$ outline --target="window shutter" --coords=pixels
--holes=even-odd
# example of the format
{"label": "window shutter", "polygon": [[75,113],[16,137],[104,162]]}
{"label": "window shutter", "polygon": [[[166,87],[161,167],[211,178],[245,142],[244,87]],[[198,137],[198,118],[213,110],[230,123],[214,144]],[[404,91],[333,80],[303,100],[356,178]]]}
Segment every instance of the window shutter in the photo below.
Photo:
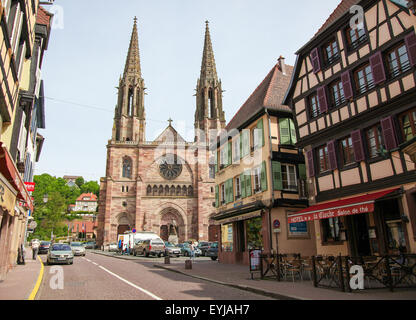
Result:
{"label": "window shutter", "polygon": [[355,159],[356,162],[359,162],[365,160],[365,155],[362,141],[361,132],[360,130],[356,130],[351,133],[352,142],[354,151]]}
{"label": "window shutter", "polygon": [[291,140],[290,141],[290,136],[289,119],[287,118],[281,118],[283,119],[279,119],[279,123],[280,139],[280,144],[284,145],[289,144],[290,144]]}
{"label": "window shutter", "polygon": [[345,99],[347,99],[347,100],[353,97],[353,90],[351,80],[351,76],[349,71],[345,71],[347,72],[342,73],[341,78],[342,83],[344,92]]}
{"label": "window shutter", "polygon": [[217,209],[219,206],[219,187],[217,184],[215,187],[215,205]]}
{"label": "window shutter", "polygon": [[266,163],[267,162],[263,161],[261,171],[261,190],[263,191],[267,191],[267,172]]}
{"label": "window shutter", "polygon": [[336,151],[335,144],[336,143],[335,140],[333,140],[327,143],[327,144],[329,159],[331,170],[334,170],[338,168],[337,163]]}
{"label": "window shutter", "polygon": [[299,167],[299,177],[301,180],[305,180],[307,179],[306,172],[306,165],[304,164],[299,164],[298,169]]}
{"label": "window shutter", "polygon": [[232,163],[232,142],[230,142],[232,141],[228,142],[228,161],[227,166],[231,165]]}
{"label": "window shutter", "polygon": [[318,48],[316,48],[312,50],[310,54],[310,58],[312,63],[313,68],[313,72],[316,74],[317,73],[321,70],[321,65]]}
{"label": "window shutter", "polygon": [[382,52],[380,51],[370,57],[370,63],[372,71],[374,82],[375,84],[379,84],[384,81],[386,80],[386,75],[384,67],[383,60]]}
{"label": "window shutter", "polygon": [[230,189],[229,194],[230,200],[229,198],[230,203],[233,202],[234,202],[234,180],[231,178],[229,181],[229,187]]}
{"label": "window shutter", "polygon": [[243,172],[243,174],[240,175],[241,192],[241,195],[243,199],[246,198],[246,194],[245,181],[246,177]]}
{"label": "window shutter", "polygon": [[405,41],[409,58],[411,65],[416,65],[416,35],[413,31],[410,35],[406,36]]}
{"label": "window shutter", "polygon": [[272,170],[273,178],[274,190],[278,191],[283,190],[282,173],[281,167],[281,163],[279,162],[273,161],[272,164]]}
{"label": "window shutter", "polygon": [[248,171],[246,171],[245,175],[246,175],[245,179],[246,183],[245,187],[246,189],[246,197],[250,197],[252,194],[251,176],[251,173],[248,169]]}
{"label": "window shutter", "polygon": [[240,136],[240,143],[239,141],[240,145],[240,159],[242,159],[244,155],[242,154],[244,153],[243,150],[243,135],[241,131]]}
{"label": "window shutter", "polygon": [[306,158],[308,165],[308,173],[310,178],[315,176],[314,160],[313,157],[313,150],[311,150],[306,152]]}
{"label": "window shutter", "polygon": [[242,137],[242,151],[243,149],[242,155],[243,157],[247,156],[250,152],[250,144],[249,146],[250,141],[249,136],[250,138],[250,131],[248,130],[243,130]]}
{"label": "window shutter", "polygon": [[389,117],[382,120],[381,119],[381,124],[384,141],[387,150],[391,150],[397,148],[398,144],[394,125],[393,117]]}
{"label": "window shutter", "polygon": [[328,110],[328,104],[326,88],[325,86],[324,86],[317,88],[317,92],[319,104],[319,110],[321,114],[327,112]]}
{"label": "window shutter", "polygon": [[215,162],[215,172],[218,173],[218,150],[215,150],[214,160]]}
{"label": "window shutter", "polygon": [[229,202],[229,181],[227,181],[229,180],[225,181],[224,186],[225,184],[225,199],[222,199],[226,201],[225,202],[227,205]]}
{"label": "window shutter", "polygon": [[290,129],[291,141],[294,146],[297,142],[296,130],[294,122],[292,119],[289,119]]}
{"label": "window shutter", "polygon": [[261,135],[259,136],[258,139],[259,144],[258,147],[264,147],[265,143],[264,134],[264,128],[263,119],[260,119],[257,123],[257,129],[262,131],[259,132],[259,131],[256,133]]}

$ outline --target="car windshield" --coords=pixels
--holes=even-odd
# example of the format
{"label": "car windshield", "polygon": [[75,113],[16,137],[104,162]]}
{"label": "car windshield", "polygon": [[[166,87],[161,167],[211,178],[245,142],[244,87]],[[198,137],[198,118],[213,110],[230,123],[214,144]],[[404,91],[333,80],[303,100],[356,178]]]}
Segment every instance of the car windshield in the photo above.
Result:
{"label": "car windshield", "polygon": [[209,243],[207,242],[201,242],[201,244],[200,242],[198,246],[200,247],[209,245]]}
{"label": "car windshield", "polygon": [[52,247],[52,251],[71,251],[71,247],[69,245],[65,244],[54,244]]}
{"label": "car windshield", "polygon": [[39,244],[44,245],[50,245],[50,242],[44,241],[43,241]]}
{"label": "car windshield", "polygon": [[171,243],[167,242],[165,243],[166,247],[173,247],[175,246]]}
{"label": "car windshield", "polygon": [[217,248],[218,247],[218,243],[212,243],[210,247],[213,248]]}
{"label": "car windshield", "polygon": [[157,245],[162,245],[165,243],[163,241],[157,240],[152,240],[151,243]]}
{"label": "car windshield", "polygon": [[71,246],[76,247],[82,246],[81,243],[77,242],[73,242],[72,244],[71,242]]}

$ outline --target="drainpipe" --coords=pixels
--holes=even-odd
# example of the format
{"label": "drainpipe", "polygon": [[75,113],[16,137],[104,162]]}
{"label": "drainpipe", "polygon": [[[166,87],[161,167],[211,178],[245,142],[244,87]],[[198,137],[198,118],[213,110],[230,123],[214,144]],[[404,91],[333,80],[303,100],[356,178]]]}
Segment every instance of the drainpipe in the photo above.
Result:
{"label": "drainpipe", "polygon": [[[268,209],[269,209],[269,231],[270,247],[271,253],[273,250],[273,237],[271,225],[271,211],[274,205],[274,181],[271,173],[268,175],[272,177],[271,182],[271,188],[272,200],[270,205]],[[269,131],[268,129],[269,135],[268,133],[269,139],[269,162],[271,170],[272,170],[272,147],[271,126],[271,121],[270,116],[267,109],[266,108],[266,112],[268,120],[268,125]],[[276,251],[277,253],[277,249],[276,247]]]}

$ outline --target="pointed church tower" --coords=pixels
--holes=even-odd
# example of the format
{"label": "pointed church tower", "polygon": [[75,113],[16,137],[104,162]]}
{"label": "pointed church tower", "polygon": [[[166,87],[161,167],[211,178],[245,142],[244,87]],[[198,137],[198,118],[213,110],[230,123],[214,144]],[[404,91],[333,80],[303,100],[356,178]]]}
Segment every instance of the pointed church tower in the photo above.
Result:
{"label": "pointed church tower", "polygon": [[135,16],[133,29],[126,61],[124,72],[122,77],[120,77],[118,91],[118,102],[115,111],[114,125],[113,129],[112,140],[117,141],[128,141],[141,142],[145,141],[145,128],[144,91],[145,90],[144,81],[141,75],[140,56],[139,49],[137,25],[137,19]]}
{"label": "pointed church tower", "polygon": [[205,38],[201,68],[201,72],[200,77],[197,82],[196,95],[195,130],[196,128],[196,140],[202,142],[203,137],[200,137],[199,130],[204,131],[206,136],[205,141],[208,142],[209,132],[211,130],[220,130],[225,128],[225,115],[223,111],[222,98],[222,92],[221,81],[218,80],[214,55],[209,30],[208,21],[206,21],[206,25]]}

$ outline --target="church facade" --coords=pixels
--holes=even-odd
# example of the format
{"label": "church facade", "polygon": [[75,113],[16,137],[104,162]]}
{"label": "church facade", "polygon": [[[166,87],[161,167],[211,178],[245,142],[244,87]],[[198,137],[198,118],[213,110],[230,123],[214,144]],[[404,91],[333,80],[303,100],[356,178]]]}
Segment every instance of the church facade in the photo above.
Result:
{"label": "church facade", "polygon": [[225,117],[222,106],[222,94],[221,81],[218,80],[208,23],[206,22],[205,39],[200,77],[196,87],[195,139],[191,142],[185,141],[173,127],[170,119],[169,124],[159,137],[152,141],[146,141],[145,86],[141,71],[137,23],[135,19],[124,72],[119,82],[118,100],[115,112],[112,138],[108,141],[107,150],[106,177],[100,179],[100,192],[97,237],[97,244],[102,245],[117,241],[117,235],[133,229],[140,231],[154,231],[165,240],[180,242],[191,240],[217,240],[219,233],[215,226],[211,226],[211,217],[215,212],[215,172],[214,161],[209,152],[210,136],[215,137],[217,132],[225,127]]}

